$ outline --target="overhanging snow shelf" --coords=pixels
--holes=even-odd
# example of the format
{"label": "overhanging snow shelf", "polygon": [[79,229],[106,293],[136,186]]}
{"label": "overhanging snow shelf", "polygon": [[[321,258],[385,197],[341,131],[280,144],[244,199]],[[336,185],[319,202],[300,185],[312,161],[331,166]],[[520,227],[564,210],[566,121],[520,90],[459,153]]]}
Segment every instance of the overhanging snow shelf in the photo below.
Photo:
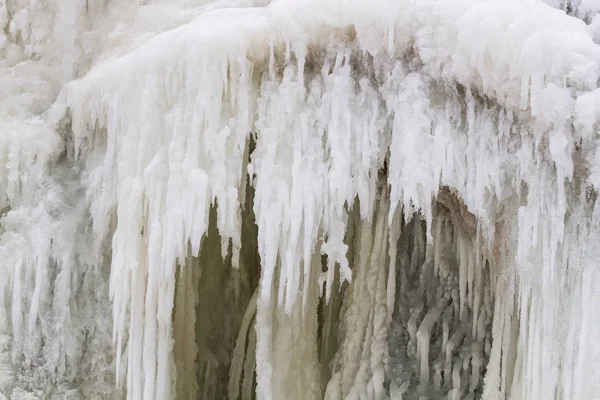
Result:
{"label": "overhanging snow shelf", "polygon": [[80,8],[50,1],[0,2],[0,21],[9,20],[1,37],[0,88],[12,100],[0,103],[0,210],[0,398],[21,399],[389,399],[595,399],[600,391],[600,288],[597,192],[600,181],[597,139],[600,116],[600,49],[591,36],[599,23],[590,2],[570,2],[570,10],[590,22],[590,26],[536,0],[272,1],[167,2],[87,1]]}

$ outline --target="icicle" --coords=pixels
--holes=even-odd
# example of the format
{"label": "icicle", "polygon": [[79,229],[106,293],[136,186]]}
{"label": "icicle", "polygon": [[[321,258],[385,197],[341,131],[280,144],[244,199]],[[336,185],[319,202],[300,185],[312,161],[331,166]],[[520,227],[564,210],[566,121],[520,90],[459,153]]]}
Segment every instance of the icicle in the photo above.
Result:
{"label": "icicle", "polygon": [[[229,386],[228,388],[230,400],[236,400],[239,395],[239,383],[245,368],[244,360],[251,357],[251,355],[245,353],[247,343],[246,343],[248,332],[251,328],[249,323],[254,319],[256,311],[256,303],[258,293],[256,289],[249,302],[243,317],[242,324],[239,331],[232,357],[231,366],[229,377]],[[249,378],[245,377],[244,379],[244,383]]]}
{"label": "icicle", "polygon": [[395,304],[396,283],[397,253],[397,245],[401,232],[401,225],[400,227],[401,216],[401,212],[393,212],[391,208],[389,212],[393,213],[392,221],[390,225],[388,239],[388,255],[389,259],[387,291],[387,300],[388,324],[391,322]]}
{"label": "icicle", "polygon": [[429,365],[429,351],[431,330],[434,323],[436,323],[442,311],[439,307],[434,307],[428,311],[419,326],[416,337],[417,337],[417,358],[419,359],[420,369],[420,375],[419,379],[421,386],[425,389],[429,383],[430,372]]}

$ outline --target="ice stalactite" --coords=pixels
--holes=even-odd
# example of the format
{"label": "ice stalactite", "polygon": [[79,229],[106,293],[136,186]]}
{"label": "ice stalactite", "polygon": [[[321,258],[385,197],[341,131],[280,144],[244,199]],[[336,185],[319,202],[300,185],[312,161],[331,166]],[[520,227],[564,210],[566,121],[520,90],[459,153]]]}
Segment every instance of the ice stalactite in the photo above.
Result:
{"label": "ice stalactite", "polygon": [[[202,250],[198,257],[189,257],[184,265],[179,266],[175,301],[174,322],[174,359],[177,370],[176,381],[176,397],[199,399],[227,398],[228,393],[233,393],[234,378],[228,383],[230,372],[237,377],[238,384],[242,373],[249,374],[243,367],[246,340],[254,315],[252,310],[256,308],[256,290],[259,274],[256,244],[256,234],[253,227],[252,209],[243,213],[243,225],[242,232],[249,233],[244,235],[240,255],[240,264],[238,269],[233,268],[231,257],[222,258],[220,246],[221,239],[216,228],[216,209],[211,212],[208,234],[204,239]],[[253,380],[253,369],[249,379]],[[243,339],[239,340],[239,335],[243,335]]]}
{"label": "ice stalactite", "polygon": [[[72,399],[119,393],[114,387],[114,369],[112,347],[109,339],[111,315],[102,305],[108,286],[108,255],[104,245],[96,250],[91,240],[89,217],[79,178],[81,171],[74,164],[68,148],[57,146],[53,149],[50,145],[61,142],[50,137],[40,146],[30,145],[28,152],[12,151],[8,157],[13,159],[5,165],[11,169],[35,160],[29,169],[32,173],[40,172],[46,178],[38,182],[34,176],[8,174],[7,195],[2,221],[1,246],[3,278],[0,290],[3,307],[3,329],[8,329],[13,340],[3,345],[2,350],[5,366],[13,365],[11,373],[3,376],[3,388],[12,388],[11,398],[34,398],[48,396],[49,386],[57,396]],[[53,157],[57,158],[45,175],[41,171]],[[79,376],[77,369],[87,372],[85,376]]]}
{"label": "ice stalactite", "polygon": [[491,324],[494,316],[495,280],[491,271],[496,266],[490,265],[478,244],[474,216],[467,214],[461,216],[459,203],[446,192],[441,194],[440,200],[434,208],[433,230],[433,243],[426,243],[426,224],[416,216],[403,227],[398,246],[396,306],[390,333],[390,359],[391,393],[402,398],[437,398],[441,396],[453,399],[479,398],[483,384],[483,378],[491,350],[492,334]]}
{"label": "ice stalactite", "polygon": [[597,9],[591,1],[546,2],[581,19],[574,18],[537,0],[273,1],[89,1],[85,3],[0,0],[0,95],[0,140],[0,256],[0,398],[256,399],[584,399],[597,397],[600,354],[594,339],[599,333],[596,241],[600,227],[597,207],[600,54]]}
{"label": "ice stalactite", "polygon": [[373,226],[368,222],[355,218],[357,224],[352,251],[354,252],[353,281],[346,290],[342,302],[344,306],[341,316],[345,334],[332,363],[332,376],[327,386],[325,399],[354,398],[367,398],[380,399],[384,398],[385,365],[387,360],[387,330],[388,324],[386,287],[387,231],[387,214],[389,210],[389,201],[384,190],[376,208],[376,216]]}

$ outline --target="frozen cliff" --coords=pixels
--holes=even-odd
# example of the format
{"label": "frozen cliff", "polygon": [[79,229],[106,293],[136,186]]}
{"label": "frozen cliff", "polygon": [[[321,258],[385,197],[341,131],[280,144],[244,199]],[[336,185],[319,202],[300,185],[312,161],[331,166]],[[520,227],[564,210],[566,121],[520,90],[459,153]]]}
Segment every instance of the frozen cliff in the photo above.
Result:
{"label": "frozen cliff", "polygon": [[594,0],[219,0],[0,0],[0,231],[0,400],[66,399],[395,400],[600,400],[600,181],[600,2]]}

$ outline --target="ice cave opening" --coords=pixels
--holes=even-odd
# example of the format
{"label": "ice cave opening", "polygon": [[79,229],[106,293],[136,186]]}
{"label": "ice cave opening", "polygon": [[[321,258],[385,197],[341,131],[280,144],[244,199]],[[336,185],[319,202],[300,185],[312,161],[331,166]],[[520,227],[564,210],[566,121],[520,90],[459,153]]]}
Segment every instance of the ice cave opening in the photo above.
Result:
{"label": "ice cave opening", "polygon": [[0,237],[0,400],[213,400],[549,400],[600,400],[600,209],[597,202],[600,179],[600,3],[594,0],[125,0],[0,0]]}
{"label": "ice cave opening", "polygon": [[[322,383],[319,397],[325,397],[326,384],[341,368],[339,358],[343,356],[343,339],[353,331],[354,346],[361,346],[367,337],[375,338],[374,323],[378,306],[387,316],[389,349],[378,349],[389,353],[389,378],[384,384],[394,398],[413,399],[430,398],[481,399],[485,369],[491,353],[492,329],[496,277],[484,253],[478,250],[476,219],[449,188],[443,188],[436,202],[432,224],[433,242],[427,243],[427,223],[418,214],[396,218],[391,228],[397,233],[382,242],[388,228],[381,217],[374,226],[361,222],[360,213],[350,210],[349,227],[344,240],[348,248],[348,258],[355,277],[352,283],[345,283],[332,291],[328,302],[323,295],[311,309],[302,311],[302,320],[312,320],[311,333],[294,336],[294,346],[301,346],[315,341],[319,370],[314,378]],[[253,190],[249,190],[242,216],[242,245],[238,269],[231,267],[231,254],[222,260],[219,232],[216,228],[216,210],[212,210],[208,232],[199,257],[190,257],[179,271],[175,296],[174,323],[174,357],[177,368],[177,398],[211,399],[224,398],[249,400],[255,398],[256,296],[260,270],[256,227],[252,210]],[[383,189],[376,215],[383,216],[389,207],[389,197]],[[326,255],[315,260],[315,269],[327,272]],[[515,346],[507,349],[506,362],[515,363]],[[278,329],[294,329],[285,317]],[[353,302],[372,305],[360,311]],[[383,293],[389,293],[385,299],[377,298]]]}

